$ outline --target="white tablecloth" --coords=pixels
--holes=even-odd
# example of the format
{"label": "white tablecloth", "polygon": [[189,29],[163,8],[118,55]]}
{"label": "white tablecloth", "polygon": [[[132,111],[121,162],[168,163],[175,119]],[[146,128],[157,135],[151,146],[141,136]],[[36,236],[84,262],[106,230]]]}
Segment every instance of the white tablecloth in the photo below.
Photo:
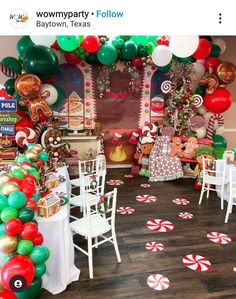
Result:
{"label": "white tablecloth", "polygon": [[[39,226],[39,230],[44,236],[44,245],[48,247],[51,253],[50,257],[47,262],[47,270],[43,277],[43,288],[44,288],[53,294],[57,294],[65,290],[68,284],[79,279],[80,271],[74,264],[74,251],[72,235],[69,225],[69,204],[62,206],[59,212],[53,216],[46,219],[37,217],[37,219]],[[65,177],[66,181],[62,183],[56,188],[52,190],[59,193],[61,192],[65,193],[67,197],[70,197],[71,191],[71,186],[69,182],[69,177],[67,167],[66,166],[58,168],[58,174]]]}
{"label": "white tablecloth", "polygon": [[[234,164],[228,164],[227,162],[226,167],[225,179],[229,180],[229,176],[230,170],[231,168],[236,169],[236,165]],[[229,195],[229,183],[227,184],[226,185],[224,189],[224,194],[223,196],[224,200],[228,201]],[[217,171],[221,171],[222,169],[220,168],[221,164],[220,163],[216,163],[216,169]],[[220,196],[220,194],[219,187],[217,187],[217,194],[219,198]]]}

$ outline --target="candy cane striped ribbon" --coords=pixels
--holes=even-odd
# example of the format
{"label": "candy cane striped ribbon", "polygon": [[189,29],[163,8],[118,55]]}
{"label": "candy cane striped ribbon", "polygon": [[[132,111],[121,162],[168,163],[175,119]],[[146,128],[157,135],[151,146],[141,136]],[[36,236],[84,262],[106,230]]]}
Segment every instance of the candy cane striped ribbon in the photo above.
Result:
{"label": "candy cane striped ribbon", "polygon": [[34,126],[34,130],[38,138],[40,137],[41,133],[43,128],[51,128],[52,126],[52,124],[51,123],[47,121],[42,121],[44,122],[37,123],[35,127]]}
{"label": "candy cane striped ribbon", "polygon": [[2,63],[0,63],[0,71],[5,75],[8,77],[13,78],[17,78],[15,77],[19,76],[19,73],[16,72],[10,68],[6,66]]}
{"label": "candy cane striped ribbon", "polygon": [[207,137],[208,139],[212,139],[215,125],[215,122],[217,119],[218,123],[218,127],[223,126],[224,124],[224,118],[222,114],[213,114],[210,118],[207,130]]}

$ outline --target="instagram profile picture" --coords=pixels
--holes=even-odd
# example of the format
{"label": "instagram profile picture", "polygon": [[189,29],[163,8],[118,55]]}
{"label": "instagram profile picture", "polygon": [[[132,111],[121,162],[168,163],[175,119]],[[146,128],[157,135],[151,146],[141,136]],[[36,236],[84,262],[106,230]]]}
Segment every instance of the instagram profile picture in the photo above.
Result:
{"label": "instagram profile picture", "polygon": [[15,28],[21,28],[25,27],[28,23],[29,19],[29,15],[28,14],[25,10],[19,8],[14,10],[10,13],[9,20],[10,24]]}

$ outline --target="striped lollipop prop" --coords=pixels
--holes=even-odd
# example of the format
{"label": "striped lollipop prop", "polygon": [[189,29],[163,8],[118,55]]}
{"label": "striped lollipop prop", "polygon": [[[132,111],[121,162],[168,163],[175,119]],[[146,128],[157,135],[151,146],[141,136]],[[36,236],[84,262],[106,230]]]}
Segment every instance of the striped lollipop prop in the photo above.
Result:
{"label": "striped lollipop prop", "polygon": [[35,143],[38,139],[38,137],[34,130],[30,128],[26,127],[27,128],[22,128],[21,130],[17,132],[15,136],[15,140],[18,146],[24,148],[28,146],[30,142],[31,143]]}

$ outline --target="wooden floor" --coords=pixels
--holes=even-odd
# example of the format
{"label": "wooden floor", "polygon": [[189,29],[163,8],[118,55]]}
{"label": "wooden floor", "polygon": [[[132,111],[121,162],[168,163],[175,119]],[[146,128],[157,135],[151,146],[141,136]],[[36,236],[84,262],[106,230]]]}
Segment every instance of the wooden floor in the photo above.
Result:
{"label": "wooden floor", "polygon": [[[118,242],[122,260],[122,264],[117,264],[115,253],[112,244],[104,244],[94,251],[94,280],[88,280],[88,274],[87,257],[77,251],[75,264],[82,271],[79,281],[73,283],[68,286],[67,290],[60,294],[54,296],[43,290],[40,298],[46,299],[53,298],[68,298],[73,299],[78,298],[94,299],[107,298],[111,299],[120,298],[148,299],[155,298],[201,299],[210,298],[236,298],[236,275],[232,270],[236,263],[236,211],[233,211],[228,224],[224,224],[225,211],[220,211],[220,201],[212,191],[209,200],[204,199],[203,204],[198,206],[199,193],[193,189],[194,179],[180,179],[176,181],[151,183],[151,188],[144,189],[140,187],[140,183],[148,183],[146,178],[137,177],[133,179],[123,178],[124,174],[129,172],[126,168],[121,170],[109,170],[108,179],[124,179],[124,185],[118,187],[118,206],[132,206],[136,211],[131,215],[117,215],[116,222],[116,230],[118,238]],[[194,253],[201,255],[210,260],[212,268],[205,272],[193,271],[185,267],[182,262],[182,257]],[[145,223],[152,218],[159,218],[171,221],[175,226],[173,231],[166,233],[159,233],[152,231],[145,227]],[[155,291],[146,284],[147,278],[151,274],[161,274],[167,276],[170,281],[170,287],[164,291]],[[228,234],[232,239],[231,245],[219,245],[208,240],[207,234],[212,231],[217,231]],[[145,244],[149,241],[159,241],[165,245],[165,249],[157,253],[146,251]],[[137,194],[149,194],[154,195],[159,199],[155,202],[148,205],[135,200]],[[177,206],[171,202],[175,197],[182,197],[189,200],[190,204],[186,206]],[[186,210],[194,215],[193,219],[186,220],[179,218],[178,213]],[[112,190],[111,186],[106,185],[106,191]],[[75,241],[84,242],[82,239]]]}

